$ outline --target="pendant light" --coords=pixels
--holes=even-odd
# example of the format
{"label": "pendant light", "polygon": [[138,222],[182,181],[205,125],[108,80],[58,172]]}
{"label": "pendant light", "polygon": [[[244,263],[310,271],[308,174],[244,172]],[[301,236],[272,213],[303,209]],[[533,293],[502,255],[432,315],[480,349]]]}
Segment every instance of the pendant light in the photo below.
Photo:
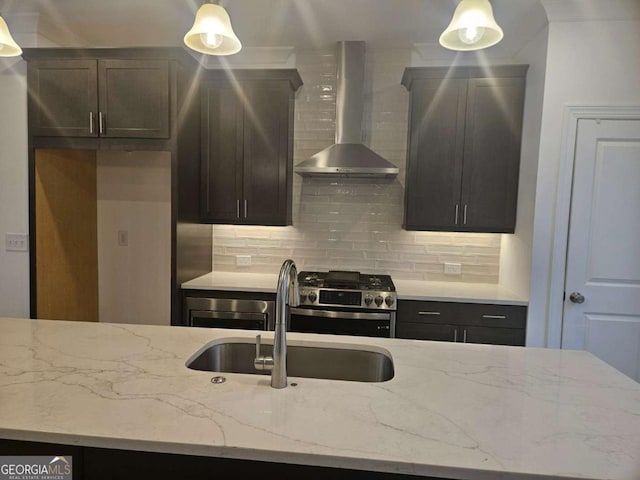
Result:
{"label": "pendant light", "polygon": [[4,19],[0,15],[0,57],[14,57],[22,55],[22,50],[10,34],[9,29]]}
{"label": "pendant light", "polygon": [[442,34],[439,41],[442,46],[449,49],[459,51],[469,51],[482,49],[495,45],[503,39],[503,31],[494,19],[492,6],[488,0],[461,0],[455,11],[450,24]]}
{"label": "pendant light", "polygon": [[230,18],[226,10],[220,5],[209,3],[205,3],[198,9],[193,26],[187,33],[184,38],[184,42],[186,46],[200,53],[212,55],[229,55],[234,54],[240,51],[242,46],[240,41],[233,31]]}

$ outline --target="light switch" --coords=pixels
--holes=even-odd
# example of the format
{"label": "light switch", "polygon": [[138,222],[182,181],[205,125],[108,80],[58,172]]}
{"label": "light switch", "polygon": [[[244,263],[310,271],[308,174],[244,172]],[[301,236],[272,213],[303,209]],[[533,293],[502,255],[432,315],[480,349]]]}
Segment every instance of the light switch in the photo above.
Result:
{"label": "light switch", "polygon": [[128,246],[128,231],[124,230],[120,230],[119,232],[118,230],[118,245],[121,246]]}
{"label": "light switch", "polygon": [[22,234],[6,233],[5,246],[6,251],[19,251],[24,252],[28,251],[29,243],[27,234]]}

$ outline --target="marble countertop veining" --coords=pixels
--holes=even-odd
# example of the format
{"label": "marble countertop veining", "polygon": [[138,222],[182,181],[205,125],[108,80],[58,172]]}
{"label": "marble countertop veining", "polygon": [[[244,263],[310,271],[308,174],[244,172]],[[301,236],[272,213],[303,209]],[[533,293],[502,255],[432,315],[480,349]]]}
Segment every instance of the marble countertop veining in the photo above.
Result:
{"label": "marble countertop veining", "polygon": [[[394,279],[398,298],[404,300],[445,301],[471,303],[488,303],[508,305],[528,305],[527,299],[518,295],[505,286],[497,284],[467,283],[453,282],[405,280]],[[207,290],[216,290],[275,293],[277,281],[277,274],[263,274],[232,272],[211,272],[182,284],[182,289]]]}
{"label": "marble countertop veining", "polygon": [[227,383],[212,385],[211,373],[186,369],[185,361],[204,344],[227,337],[252,339],[255,332],[192,328],[11,319],[0,319],[0,438],[305,464],[475,480],[545,478],[640,479],[640,385],[586,352],[401,340],[288,333],[289,343],[317,341],[370,345],[393,354],[395,378],[382,384],[296,378],[297,386],[279,390],[269,388],[267,376],[226,373]]}

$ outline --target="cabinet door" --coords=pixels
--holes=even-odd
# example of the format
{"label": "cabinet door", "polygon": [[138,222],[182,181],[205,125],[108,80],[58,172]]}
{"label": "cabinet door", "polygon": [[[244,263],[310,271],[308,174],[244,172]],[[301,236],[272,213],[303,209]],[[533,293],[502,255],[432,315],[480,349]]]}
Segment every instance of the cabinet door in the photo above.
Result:
{"label": "cabinet door", "polygon": [[525,346],[525,329],[472,326],[460,326],[459,341],[467,343],[474,343],[500,345]]}
{"label": "cabinet door", "polygon": [[466,121],[463,179],[462,186],[462,225],[464,230],[503,233],[513,233],[515,227],[522,120],[524,99],[524,78],[484,78],[469,80]]}
{"label": "cabinet door", "polygon": [[405,229],[410,230],[453,230],[460,220],[460,201],[467,80],[426,79],[414,81],[411,100],[409,148],[407,172],[407,183],[405,205]]}
{"label": "cabinet door", "polygon": [[243,87],[247,101],[245,106],[243,150],[244,154],[243,187],[243,200],[242,211],[243,223],[262,225],[287,225],[287,198],[290,156],[289,151],[289,100],[291,93],[288,80],[257,80],[244,82]]}
{"label": "cabinet door", "polygon": [[169,69],[167,60],[100,60],[98,64],[99,74],[99,97],[100,113],[99,124],[100,136],[116,138],[169,138]]}
{"label": "cabinet door", "polygon": [[242,191],[242,170],[243,126],[242,101],[231,83],[223,80],[203,83],[201,87],[201,126],[202,130],[201,175],[201,216],[203,221],[214,223],[236,223],[240,222]]}
{"label": "cabinet door", "polygon": [[458,327],[454,325],[446,324],[434,324],[422,323],[402,322],[397,324],[396,338],[426,340],[455,342],[459,340]]}
{"label": "cabinet door", "polygon": [[30,131],[37,136],[60,136],[93,137],[97,136],[97,127],[96,120],[98,112],[97,81],[97,68],[95,60],[41,60],[28,62],[28,78],[30,99],[29,104],[29,121]]}

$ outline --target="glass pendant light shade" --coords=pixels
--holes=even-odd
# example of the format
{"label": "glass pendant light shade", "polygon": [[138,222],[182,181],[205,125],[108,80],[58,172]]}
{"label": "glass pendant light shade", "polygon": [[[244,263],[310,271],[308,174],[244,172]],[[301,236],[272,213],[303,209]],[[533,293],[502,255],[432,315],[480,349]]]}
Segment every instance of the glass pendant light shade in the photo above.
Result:
{"label": "glass pendant light shade", "polygon": [[493,14],[493,10],[489,0],[462,0],[457,7],[450,24],[441,35],[439,41],[442,46],[449,49],[459,51],[467,51],[483,49],[494,45],[501,41],[504,35],[502,30],[495,20]]}
{"label": "glass pendant light shade", "polygon": [[3,18],[0,15],[0,57],[14,57],[22,55],[22,49],[18,45],[13,38],[10,33],[7,25]]}
{"label": "glass pendant light shade", "polygon": [[184,42],[186,46],[200,53],[214,55],[229,55],[237,53],[241,50],[241,42],[235,34],[232,27],[229,15],[222,6],[214,4],[203,4],[197,11],[193,27],[187,33],[184,38]]}

